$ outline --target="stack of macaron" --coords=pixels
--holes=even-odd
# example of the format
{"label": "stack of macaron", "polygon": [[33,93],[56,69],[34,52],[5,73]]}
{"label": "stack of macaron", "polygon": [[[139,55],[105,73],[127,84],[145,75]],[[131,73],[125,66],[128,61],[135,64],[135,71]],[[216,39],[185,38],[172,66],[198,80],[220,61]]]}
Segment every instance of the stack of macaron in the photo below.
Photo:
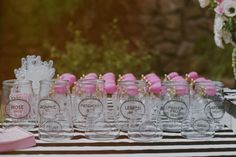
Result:
{"label": "stack of macaron", "polygon": [[121,82],[125,83],[125,86],[123,86],[124,89],[129,96],[136,96],[138,93],[138,87],[136,83],[138,83],[135,81],[137,81],[136,77],[131,73],[126,73],[128,74],[125,74],[121,76],[120,75],[119,82],[120,84]]}
{"label": "stack of macaron", "polygon": [[68,81],[69,87],[72,87],[76,81],[76,76],[70,73],[66,73],[62,74],[60,77],[59,75],[59,80],[61,80]]}
{"label": "stack of macaron", "polygon": [[117,81],[136,81],[137,80],[135,76],[131,73],[127,73],[121,76],[119,76],[119,80]]}
{"label": "stack of macaron", "polygon": [[[196,83],[201,83],[205,91],[206,96],[207,95],[212,96],[216,94],[216,88],[213,82],[213,81],[210,80],[200,76],[197,72],[193,71],[189,73],[187,73],[185,78],[180,75],[176,72],[172,72],[167,75],[165,75],[165,77],[164,81],[167,82],[172,82],[177,85],[173,88],[175,88],[175,93],[179,95],[183,95],[187,92],[187,87],[181,86],[176,84],[184,84],[188,82],[193,86],[193,88]],[[103,79],[105,82],[104,88],[105,88],[106,93],[110,94],[114,94],[117,90],[115,73],[109,72],[99,77],[96,73],[89,73],[81,78],[81,80],[94,80]],[[161,79],[154,73],[150,73],[143,76],[142,75],[142,79],[148,83],[150,92],[156,94],[160,94],[162,91],[162,86]],[[135,95],[138,93],[138,89],[137,84],[133,83],[134,84],[130,83],[133,82],[137,81],[136,77],[131,73],[127,73],[119,77],[118,82],[122,81],[126,81],[130,82],[128,86],[126,87],[127,93],[131,95]],[[65,73],[60,76],[59,75],[59,80],[64,80],[68,81],[68,85],[70,89],[76,81],[76,76],[70,73]],[[94,84],[87,84],[83,87],[84,89],[82,90],[92,93],[96,91],[96,85]],[[65,93],[66,89],[67,88],[57,85],[54,90],[58,93]]]}
{"label": "stack of macaron", "polygon": [[171,82],[173,87],[174,93],[176,95],[183,96],[181,95],[186,95],[189,91],[187,85],[187,81],[181,76],[176,72],[172,72],[167,75],[165,75],[165,80]]}
{"label": "stack of macaron", "polygon": [[[58,81],[56,81],[56,83],[54,85],[54,92],[56,92],[58,94],[65,94],[69,88],[71,88],[76,80],[76,76],[72,75],[74,74],[67,73],[65,73],[60,76],[59,77]],[[63,82],[61,81],[67,81],[67,84],[66,84]]]}
{"label": "stack of macaron", "polygon": [[116,91],[116,81],[115,74],[110,72],[106,73],[102,76],[102,78],[105,82],[105,90],[107,94],[114,94]]}
{"label": "stack of macaron", "polygon": [[165,75],[165,80],[175,82],[186,82],[186,80],[180,75],[176,72],[172,72],[167,75]]}
{"label": "stack of macaron", "polygon": [[199,76],[197,72],[193,71],[187,74],[186,75],[186,80],[190,82],[190,83],[193,82],[199,78]]}
{"label": "stack of macaron", "polygon": [[80,80],[79,79],[80,83],[78,83],[77,88],[77,90],[79,90],[87,94],[92,94],[96,92],[96,85],[98,77],[96,73],[87,73],[89,74],[83,75],[83,76]]}
{"label": "stack of macaron", "polygon": [[213,81],[205,78],[206,77],[200,77],[197,72],[191,72],[188,74],[186,74],[187,79],[191,81],[190,82],[194,84],[194,85],[199,84],[197,85],[201,86],[202,90],[204,90],[204,95],[209,96],[215,96],[216,94],[216,87]]}
{"label": "stack of macaron", "polygon": [[83,79],[94,80],[98,79],[98,77],[96,73],[89,73],[83,77]]}
{"label": "stack of macaron", "polygon": [[149,91],[152,93],[157,94],[161,94],[162,89],[161,80],[155,73],[150,73],[144,76],[143,77],[144,80],[148,83],[149,87]]}

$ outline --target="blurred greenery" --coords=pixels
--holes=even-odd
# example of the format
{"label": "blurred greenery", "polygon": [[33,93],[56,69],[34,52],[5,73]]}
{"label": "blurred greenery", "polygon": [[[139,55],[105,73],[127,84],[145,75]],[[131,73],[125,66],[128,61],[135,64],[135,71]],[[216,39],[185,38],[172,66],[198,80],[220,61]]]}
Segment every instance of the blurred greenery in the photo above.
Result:
{"label": "blurred greenery", "polygon": [[120,33],[116,26],[116,19],[114,19],[110,30],[105,33],[102,33],[99,44],[96,44],[89,42],[81,35],[80,31],[77,30],[73,32],[74,36],[74,41],[67,41],[65,45],[65,51],[62,51],[56,47],[46,43],[45,47],[49,49],[50,57],[56,61],[54,63],[58,73],[70,72],[75,74],[78,76],[91,72],[102,74],[109,71],[114,72],[116,75],[131,72],[139,76],[149,72],[155,70],[156,62],[158,59],[158,53],[150,53],[146,52],[140,47],[136,51],[129,49],[129,41],[125,39],[121,39],[117,40],[116,37],[118,37]]}
{"label": "blurred greenery", "polygon": [[[42,0],[38,1],[34,0],[0,0],[0,48],[1,56],[5,57],[0,61],[1,71],[0,81],[13,77],[13,69],[19,66],[21,57],[24,57],[27,53],[41,55],[47,61],[49,57],[53,59],[58,73],[69,72],[76,74],[78,76],[90,72],[104,73],[110,71],[120,74],[128,72],[134,72],[137,76],[143,73],[156,72],[161,76],[176,67],[180,67],[181,72],[187,72],[191,70],[196,70],[202,75],[214,79],[229,78],[233,79],[233,74],[231,66],[231,59],[232,47],[228,46],[223,50],[216,47],[213,39],[207,36],[195,42],[195,46],[194,53],[188,54],[178,58],[176,54],[169,55],[162,52],[155,52],[155,45],[160,41],[152,40],[156,38],[150,36],[154,46],[150,48],[146,42],[139,44],[148,37],[139,36],[142,32],[149,31],[151,35],[156,34],[156,28],[151,27],[146,27],[140,24],[140,18],[124,20],[124,17],[132,13],[132,15],[138,15],[139,11],[136,7],[135,2],[121,1],[118,2],[106,0],[106,4],[104,1],[85,0]],[[182,67],[175,62],[181,58],[186,64]],[[165,72],[164,70],[168,62],[173,64]],[[139,32],[132,33],[136,28]],[[134,23],[125,23],[130,20]],[[125,33],[124,28],[129,28]],[[5,68],[6,61],[9,65]],[[139,34],[136,36],[131,36],[134,34]]]}
{"label": "blurred greenery", "polygon": [[232,64],[231,60],[232,50],[232,46],[227,45],[224,50],[217,47],[216,46],[213,38],[204,38],[197,41],[196,41],[193,55],[191,58],[191,69],[199,71],[203,76],[207,76],[212,79],[219,80],[223,78],[233,78],[233,70],[231,64]]}

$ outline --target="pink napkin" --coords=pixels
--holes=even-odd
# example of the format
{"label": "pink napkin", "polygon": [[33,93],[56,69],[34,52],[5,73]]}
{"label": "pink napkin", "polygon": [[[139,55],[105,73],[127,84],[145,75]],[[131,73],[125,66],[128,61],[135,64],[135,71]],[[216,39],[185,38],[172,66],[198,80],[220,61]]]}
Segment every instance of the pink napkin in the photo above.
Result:
{"label": "pink napkin", "polygon": [[1,131],[0,132],[0,152],[16,150],[17,149],[22,149],[31,147],[36,145],[36,143],[34,135],[32,133],[28,132],[23,129],[19,127],[14,127]]}

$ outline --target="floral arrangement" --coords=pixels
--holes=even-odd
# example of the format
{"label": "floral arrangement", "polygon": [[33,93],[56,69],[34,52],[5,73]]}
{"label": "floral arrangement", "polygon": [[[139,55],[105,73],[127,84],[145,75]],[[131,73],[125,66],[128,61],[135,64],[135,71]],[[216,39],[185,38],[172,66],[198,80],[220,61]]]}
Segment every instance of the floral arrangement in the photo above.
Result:
{"label": "floral arrangement", "polygon": [[200,5],[202,8],[209,7],[215,11],[214,30],[214,39],[217,46],[221,48],[224,48],[224,44],[231,44],[234,46],[235,46],[236,40],[236,29],[235,25],[236,21],[235,17],[236,15],[236,0],[199,0]]}
{"label": "floral arrangement", "polygon": [[214,30],[214,38],[215,42],[218,47],[223,48],[225,44],[231,44],[234,48],[233,52],[232,53],[232,64],[234,76],[234,77],[236,81],[236,0],[199,0],[200,6],[203,8],[208,7],[215,11]]}

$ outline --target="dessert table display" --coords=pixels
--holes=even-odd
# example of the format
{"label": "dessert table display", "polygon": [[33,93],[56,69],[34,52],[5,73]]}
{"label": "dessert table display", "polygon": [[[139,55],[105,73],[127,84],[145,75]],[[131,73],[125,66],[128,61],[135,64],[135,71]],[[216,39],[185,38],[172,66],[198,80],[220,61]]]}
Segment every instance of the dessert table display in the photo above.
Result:
{"label": "dessert table display", "polygon": [[[41,61],[40,57],[32,56],[28,56],[22,59],[22,65],[19,69],[15,70],[16,79],[4,81],[2,93],[2,125],[3,129],[0,133],[0,148],[1,146],[1,136],[13,127],[18,126],[34,134],[36,142],[34,147],[13,147],[10,149],[2,150],[1,154],[12,156],[16,155],[29,156],[35,155],[42,156],[54,155],[59,156],[71,156],[80,154],[85,156],[90,154],[106,156],[115,156],[121,154],[128,156],[146,155],[151,156],[157,154],[164,156],[200,156],[229,155],[236,154],[236,126],[234,122],[236,115],[236,108],[233,103],[229,101],[225,101],[223,93],[223,83],[210,80],[201,76],[196,72],[190,72],[184,77],[175,72],[171,72],[161,80],[159,76],[154,73],[150,73],[137,78],[131,73],[120,75],[116,82],[116,76],[111,72],[100,75],[93,73],[86,74],[77,80],[75,75],[68,73],[63,74],[53,79],[55,72],[52,61],[46,62]],[[232,90],[226,90],[228,100],[232,97]]]}

